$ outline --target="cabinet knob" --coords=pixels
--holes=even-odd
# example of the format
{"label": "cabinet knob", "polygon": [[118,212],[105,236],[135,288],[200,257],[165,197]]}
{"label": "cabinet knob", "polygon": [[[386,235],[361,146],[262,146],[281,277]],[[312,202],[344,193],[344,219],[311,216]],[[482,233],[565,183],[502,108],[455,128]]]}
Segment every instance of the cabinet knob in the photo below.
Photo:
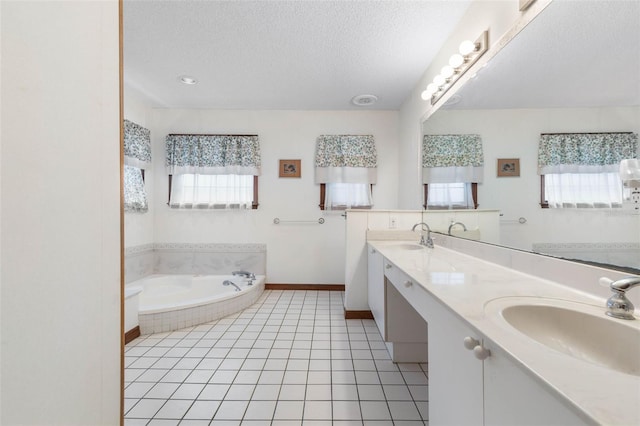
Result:
{"label": "cabinet knob", "polygon": [[407,280],[407,281],[404,282],[404,287],[407,288],[411,287],[413,285],[412,281]]}
{"label": "cabinet knob", "polygon": [[392,265],[390,264],[386,264],[385,267],[387,269],[391,269],[392,267]]}
{"label": "cabinet knob", "polygon": [[463,343],[465,348],[469,350],[473,350],[476,346],[480,345],[480,342],[476,339],[473,338],[469,336],[468,336],[464,338]]}
{"label": "cabinet knob", "polygon": [[473,350],[474,355],[477,359],[482,360],[484,360],[490,356],[491,354],[490,350],[487,349],[480,345],[477,345]]}

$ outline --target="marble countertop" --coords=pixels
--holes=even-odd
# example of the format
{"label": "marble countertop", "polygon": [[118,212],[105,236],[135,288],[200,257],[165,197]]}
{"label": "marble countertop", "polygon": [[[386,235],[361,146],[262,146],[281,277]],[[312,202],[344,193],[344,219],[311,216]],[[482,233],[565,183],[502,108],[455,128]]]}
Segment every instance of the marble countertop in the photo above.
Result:
{"label": "marble countertop", "polygon": [[[640,377],[620,372],[575,358],[549,348],[522,334],[509,326],[487,307],[496,299],[511,297],[526,297],[533,302],[551,299],[575,302],[591,312],[601,311],[605,319],[605,299],[547,280],[523,273],[436,245],[434,249],[409,250],[405,248],[407,241],[367,241],[371,246],[408,275],[432,296],[461,318],[480,334],[491,341],[505,352],[530,375],[552,391],[585,420],[600,424],[625,425],[640,425]],[[614,321],[624,321],[625,325],[640,330],[640,321],[609,320]]]}

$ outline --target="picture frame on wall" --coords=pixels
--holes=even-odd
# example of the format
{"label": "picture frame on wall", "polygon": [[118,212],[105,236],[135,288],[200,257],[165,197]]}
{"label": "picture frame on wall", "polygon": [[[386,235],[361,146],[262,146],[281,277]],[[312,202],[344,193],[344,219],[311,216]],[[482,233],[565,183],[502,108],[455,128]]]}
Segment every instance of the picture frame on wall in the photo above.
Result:
{"label": "picture frame on wall", "polygon": [[497,177],[520,177],[520,163],[518,158],[505,158],[497,160]]}
{"label": "picture frame on wall", "polygon": [[284,178],[301,178],[301,159],[285,159],[283,160],[279,160],[279,177]]}

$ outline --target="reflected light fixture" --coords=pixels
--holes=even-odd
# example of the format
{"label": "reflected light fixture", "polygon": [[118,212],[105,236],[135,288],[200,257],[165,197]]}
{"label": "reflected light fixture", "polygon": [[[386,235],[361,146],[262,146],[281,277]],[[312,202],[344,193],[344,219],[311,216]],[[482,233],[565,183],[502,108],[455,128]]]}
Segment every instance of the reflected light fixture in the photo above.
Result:
{"label": "reflected light fixture", "polygon": [[421,98],[426,101],[430,100],[432,105],[436,103],[459,78],[488,50],[488,31],[484,31],[476,40],[475,42],[468,40],[463,41],[460,45],[457,53],[453,54],[450,58],[448,64],[442,68],[440,74],[436,75],[433,80],[421,94]]}

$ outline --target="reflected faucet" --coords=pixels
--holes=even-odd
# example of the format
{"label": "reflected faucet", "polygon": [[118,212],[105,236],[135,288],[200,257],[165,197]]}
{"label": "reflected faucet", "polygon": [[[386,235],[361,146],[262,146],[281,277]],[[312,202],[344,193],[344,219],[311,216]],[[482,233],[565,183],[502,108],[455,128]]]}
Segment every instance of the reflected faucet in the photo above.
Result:
{"label": "reflected faucet", "polygon": [[636,318],[633,316],[634,306],[630,300],[625,295],[626,291],[632,288],[640,285],[640,277],[627,277],[611,282],[610,287],[614,294],[606,301],[608,310],[605,315],[620,319],[632,320]]}
{"label": "reflected faucet", "polygon": [[[429,248],[434,248],[434,244],[432,239],[431,236],[431,231],[428,225],[429,224],[423,223],[425,222],[422,222],[415,224],[412,229],[412,231],[415,231],[416,227],[421,226],[421,231],[420,229],[421,236],[419,244],[423,245]],[[424,227],[426,227],[427,235],[425,240],[425,236],[424,231],[425,231]]]}
{"label": "reflected faucet", "polygon": [[456,225],[461,225],[464,231],[467,231],[467,229],[465,225],[461,222],[452,222],[448,229],[448,235],[451,235],[451,229]]}

